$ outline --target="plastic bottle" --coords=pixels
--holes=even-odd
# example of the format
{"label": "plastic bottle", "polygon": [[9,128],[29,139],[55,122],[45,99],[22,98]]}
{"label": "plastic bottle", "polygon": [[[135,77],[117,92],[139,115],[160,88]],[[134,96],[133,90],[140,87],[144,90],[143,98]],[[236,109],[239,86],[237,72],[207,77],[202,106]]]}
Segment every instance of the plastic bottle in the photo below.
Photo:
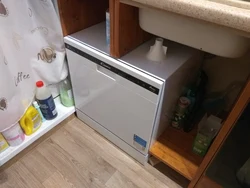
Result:
{"label": "plastic bottle", "polygon": [[23,130],[26,135],[30,135],[37,131],[40,127],[42,123],[42,120],[40,115],[38,111],[32,106],[30,106],[27,110],[22,118],[21,117],[20,124]]}
{"label": "plastic bottle", "polygon": [[9,146],[7,142],[1,133],[0,134],[0,153],[7,149]]}
{"label": "plastic bottle", "polygon": [[109,49],[110,47],[110,17],[109,8],[106,12],[106,43],[108,47]]}
{"label": "plastic bottle", "polygon": [[54,119],[57,115],[57,112],[53,97],[52,96],[51,92],[45,87],[43,82],[41,81],[37,81],[39,82],[36,82],[37,89],[36,94],[36,98],[41,110],[43,115],[46,120],[50,120]]}
{"label": "plastic bottle", "polygon": [[42,121],[43,122],[47,120],[44,118],[39,105],[38,104],[36,100],[35,102],[34,100],[33,105],[39,113],[41,117]]}
{"label": "plastic bottle", "polygon": [[25,135],[22,130],[19,123],[17,123],[8,128],[3,131],[2,134],[10,146],[17,146],[21,144],[22,144],[25,139]]}
{"label": "plastic bottle", "polygon": [[72,89],[70,81],[66,78],[65,80],[61,81],[59,85],[60,95],[61,103],[65,106],[67,107],[74,106],[74,100],[72,92]]}

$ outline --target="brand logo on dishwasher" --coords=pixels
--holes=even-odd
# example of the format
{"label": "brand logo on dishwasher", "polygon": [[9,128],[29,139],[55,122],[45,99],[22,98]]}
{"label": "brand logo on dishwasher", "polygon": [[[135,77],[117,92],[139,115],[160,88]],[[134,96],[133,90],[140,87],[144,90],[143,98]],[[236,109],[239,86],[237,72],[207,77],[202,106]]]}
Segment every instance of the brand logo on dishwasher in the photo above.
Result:
{"label": "brand logo on dishwasher", "polygon": [[150,86],[149,89],[154,92],[157,90],[153,87],[151,86]]}

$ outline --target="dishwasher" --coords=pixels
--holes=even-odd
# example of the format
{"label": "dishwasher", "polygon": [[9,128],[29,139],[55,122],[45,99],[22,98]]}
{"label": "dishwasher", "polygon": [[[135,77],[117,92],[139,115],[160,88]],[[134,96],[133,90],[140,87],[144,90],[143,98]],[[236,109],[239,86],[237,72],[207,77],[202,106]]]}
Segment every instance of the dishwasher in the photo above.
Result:
{"label": "dishwasher", "polygon": [[[79,38],[84,37],[84,32],[80,32],[75,35],[66,36],[65,39],[66,50],[68,62],[76,108],[77,117],[119,147],[124,151],[141,163],[145,163],[148,158],[148,154],[152,138],[154,133],[154,129],[159,129],[162,116],[161,112],[165,105],[175,104],[179,94],[173,91],[174,96],[168,96],[168,100],[164,100],[166,89],[176,88],[181,83],[172,86],[170,81],[166,83],[166,78],[153,75],[146,71],[142,71],[142,67],[132,65],[126,62],[126,56],[122,59],[115,59],[89,45]],[[173,64],[174,68],[171,73],[167,71],[172,80],[179,81],[175,77],[181,77],[180,74],[173,75],[179,68],[184,65],[185,61],[179,63]],[[191,65],[189,65],[189,69],[185,68],[186,73],[190,72]]]}

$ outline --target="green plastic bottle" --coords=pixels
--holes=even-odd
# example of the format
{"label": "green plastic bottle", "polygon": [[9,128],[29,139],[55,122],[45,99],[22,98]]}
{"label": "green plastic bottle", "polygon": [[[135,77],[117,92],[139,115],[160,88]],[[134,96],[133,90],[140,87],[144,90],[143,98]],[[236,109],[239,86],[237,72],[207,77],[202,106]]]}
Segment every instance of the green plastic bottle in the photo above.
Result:
{"label": "green plastic bottle", "polygon": [[73,96],[72,89],[70,81],[66,78],[66,79],[60,82],[59,85],[60,96],[61,102],[64,106],[69,107],[74,106],[74,100]]}

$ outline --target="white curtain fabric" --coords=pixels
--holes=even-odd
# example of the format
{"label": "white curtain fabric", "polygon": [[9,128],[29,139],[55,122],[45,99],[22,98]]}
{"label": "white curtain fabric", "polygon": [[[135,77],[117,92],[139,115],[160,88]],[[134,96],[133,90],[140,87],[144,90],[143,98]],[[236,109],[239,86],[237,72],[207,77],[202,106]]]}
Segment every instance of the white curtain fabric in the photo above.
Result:
{"label": "white curtain fabric", "polygon": [[28,106],[30,105],[34,97],[35,91],[35,82],[38,80],[43,80],[46,85],[57,83],[68,76],[67,67],[65,61],[65,50],[63,41],[63,37],[59,20],[52,3],[51,0],[0,0],[0,132],[18,122],[23,115]]}

